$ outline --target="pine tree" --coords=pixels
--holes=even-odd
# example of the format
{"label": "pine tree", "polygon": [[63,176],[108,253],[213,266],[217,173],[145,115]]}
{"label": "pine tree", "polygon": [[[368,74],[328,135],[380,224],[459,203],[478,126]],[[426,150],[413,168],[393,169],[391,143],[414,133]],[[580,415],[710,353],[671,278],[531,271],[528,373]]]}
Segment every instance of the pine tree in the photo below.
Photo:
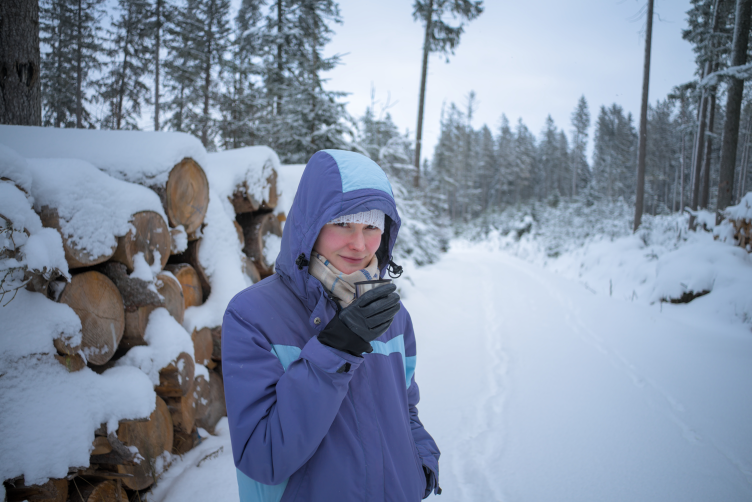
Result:
{"label": "pine tree", "polygon": [[533,195],[534,185],[534,175],[536,168],[536,148],[534,136],[520,118],[516,126],[513,147],[514,157],[513,168],[514,203],[517,204],[530,199]]}
{"label": "pine tree", "polygon": [[449,26],[444,17],[449,15],[457,19],[471,21],[479,16],[483,11],[483,0],[415,0],[413,7],[413,16],[415,20],[422,20],[425,24],[425,32],[423,48],[422,68],[416,136],[416,141],[414,165],[416,170],[416,175],[414,185],[419,187],[423,112],[425,98],[428,58],[429,52],[437,52],[444,55],[453,54],[456,47],[464,30],[464,21],[460,22],[458,26]]}
{"label": "pine tree", "polygon": [[506,115],[502,114],[499,127],[499,132],[496,139],[496,155],[498,166],[498,177],[494,184],[496,191],[492,194],[492,198],[496,201],[495,207],[502,207],[510,203],[514,177],[514,135],[510,127],[509,121]]}
{"label": "pine tree", "polygon": [[[4,0],[0,5],[0,68],[4,68],[0,90],[0,124],[25,125],[41,126],[41,85],[38,77],[40,65],[39,30],[39,0]],[[9,73],[7,69],[14,69]]]}
{"label": "pine tree", "polygon": [[[558,191],[559,181],[561,174],[560,166],[557,164],[558,160],[558,138],[557,129],[551,116],[549,115],[546,120],[544,128],[541,134],[541,140],[538,146],[537,152],[536,193],[538,200],[544,200]],[[557,193],[557,197],[561,194]]]}
{"label": "pine tree", "polygon": [[258,144],[258,116],[263,105],[259,80],[261,74],[260,59],[262,49],[260,23],[262,19],[261,7],[264,3],[259,0],[244,0],[235,19],[235,33],[231,48],[230,57],[224,61],[223,71],[224,75],[223,82],[224,88],[219,98],[219,108],[221,115],[219,127],[222,144],[225,149]]}
{"label": "pine tree", "polygon": [[151,7],[148,0],[118,0],[120,15],[112,24],[113,29],[111,33],[110,46],[106,52],[109,61],[106,74],[99,84],[99,99],[107,104],[107,112],[102,121],[102,127],[113,129],[136,129],[141,112],[141,104],[148,102],[150,90],[144,81],[152,55],[149,44],[152,28],[149,21]]}
{"label": "pine tree", "polygon": [[589,169],[586,158],[588,131],[590,124],[590,115],[586,99],[583,94],[580,98],[576,107],[571,116],[572,124],[572,150],[570,158],[571,166],[571,190],[568,192],[571,198],[575,197],[579,188],[583,188],[581,181],[583,174],[588,173]]}
{"label": "pine tree", "polygon": [[594,188],[602,196],[610,200],[623,199],[629,199],[634,192],[637,155],[637,133],[632,123],[632,118],[631,114],[624,115],[623,110],[619,105],[613,104],[609,109],[602,106],[596,124],[593,167]]}
{"label": "pine tree", "polygon": [[188,131],[197,136],[207,148],[211,149],[215,147],[214,139],[218,132],[212,113],[216,106],[218,90],[218,77],[222,60],[228,43],[230,0],[188,0],[184,8],[179,9],[175,22],[170,31],[171,37],[170,45],[171,53],[165,67],[170,82],[169,86],[173,95],[170,104],[173,114],[170,120],[170,125],[177,130]]}
{"label": "pine tree", "polygon": [[51,48],[42,59],[43,124],[58,127],[78,127],[93,126],[90,113],[85,106],[92,100],[89,94],[93,73],[101,67],[99,57],[103,50],[100,21],[103,15],[102,6],[104,0],[42,0],[40,8],[40,41]]}

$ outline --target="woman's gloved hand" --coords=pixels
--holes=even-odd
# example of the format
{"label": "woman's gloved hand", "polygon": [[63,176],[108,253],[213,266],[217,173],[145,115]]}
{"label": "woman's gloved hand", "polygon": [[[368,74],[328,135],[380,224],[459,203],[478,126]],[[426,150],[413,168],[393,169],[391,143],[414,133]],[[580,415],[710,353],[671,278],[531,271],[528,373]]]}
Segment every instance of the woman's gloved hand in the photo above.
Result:
{"label": "woman's gloved hand", "polygon": [[397,287],[393,284],[388,284],[368,291],[339,312],[322,331],[317,337],[322,344],[360,357],[363,352],[370,353],[373,349],[369,343],[384,333],[390,326],[394,317],[400,309],[400,297],[395,291]]}

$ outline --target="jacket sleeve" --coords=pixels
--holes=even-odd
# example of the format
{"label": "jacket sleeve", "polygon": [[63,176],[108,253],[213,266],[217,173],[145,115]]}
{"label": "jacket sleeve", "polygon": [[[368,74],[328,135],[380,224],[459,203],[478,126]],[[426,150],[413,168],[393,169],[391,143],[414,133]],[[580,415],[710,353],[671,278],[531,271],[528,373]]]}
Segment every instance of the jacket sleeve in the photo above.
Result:
{"label": "jacket sleeve", "polygon": [[303,348],[299,357],[284,369],[265,336],[245,318],[231,307],[225,313],[222,328],[222,361],[227,410],[234,461],[237,468],[252,479],[264,484],[275,485],[284,481],[310,459],[331,426],[345,396],[354,371],[362,363],[363,359],[323,346],[314,335]]}
{"label": "jacket sleeve", "polygon": [[[423,499],[433,492],[440,495],[441,491],[439,484],[439,468],[438,464],[440,452],[436,443],[429,433],[427,432],[419,418],[418,413],[417,405],[420,399],[420,391],[413,372],[410,385],[408,389],[408,402],[412,435],[427,475],[427,484]],[[405,334],[409,334],[407,347],[408,351],[414,353],[414,335],[411,321],[408,318],[408,326]],[[412,345],[413,351],[409,350]],[[413,364],[413,371],[415,367]]]}

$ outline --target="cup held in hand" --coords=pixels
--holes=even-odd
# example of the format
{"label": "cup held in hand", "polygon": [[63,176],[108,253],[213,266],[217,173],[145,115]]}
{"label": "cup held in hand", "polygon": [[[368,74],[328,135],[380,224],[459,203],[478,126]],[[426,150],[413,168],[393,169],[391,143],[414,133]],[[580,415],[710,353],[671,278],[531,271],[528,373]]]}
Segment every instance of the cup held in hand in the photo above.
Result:
{"label": "cup held in hand", "polygon": [[355,297],[359,298],[368,291],[391,283],[393,281],[390,279],[379,279],[377,280],[357,282],[354,284],[355,288]]}

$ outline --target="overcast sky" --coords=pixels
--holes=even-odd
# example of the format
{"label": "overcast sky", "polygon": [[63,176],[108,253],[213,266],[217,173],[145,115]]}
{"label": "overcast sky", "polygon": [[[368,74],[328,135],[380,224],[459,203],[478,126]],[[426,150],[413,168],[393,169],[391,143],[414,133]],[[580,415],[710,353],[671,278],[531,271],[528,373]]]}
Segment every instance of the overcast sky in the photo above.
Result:
{"label": "overcast sky", "polygon": [[[478,106],[473,122],[475,129],[486,123],[495,133],[503,112],[514,126],[519,117],[538,137],[548,114],[570,136],[570,116],[581,94],[587,98],[593,124],[602,105],[619,104],[634,115],[634,124],[638,126],[643,70],[645,16],[638,16],[646,0],[531,0],[527,2],[484,0],[485,13],[467,25],[459,46],[447,64],[439,54],[430,56],[427,86],[423,157],[431,157],[439,134],[442,103],[455,103],[463,108],[469,91],[475,90]],[[343,24],[334,26],[335,33],[326,48],[328,54],[342,54],[342,65],[324,75],[328,78],[327,89],[351,93],[345,98],[349,112],[358,118],[371,102],[371,86],[375,88],[377,113],[389,98],[393,106],[388,110],[401,131],[408,129],[415,137],[424,27],[412,19],[412,0],[339,0]],[[649,99],[652,104],[665,97],[672,87],[693,79],[694,58],[690,44],[681,38],[690,4],[689,0],[655,0]],[[592,151],[593,129],[592,124],[588,147]]]}

